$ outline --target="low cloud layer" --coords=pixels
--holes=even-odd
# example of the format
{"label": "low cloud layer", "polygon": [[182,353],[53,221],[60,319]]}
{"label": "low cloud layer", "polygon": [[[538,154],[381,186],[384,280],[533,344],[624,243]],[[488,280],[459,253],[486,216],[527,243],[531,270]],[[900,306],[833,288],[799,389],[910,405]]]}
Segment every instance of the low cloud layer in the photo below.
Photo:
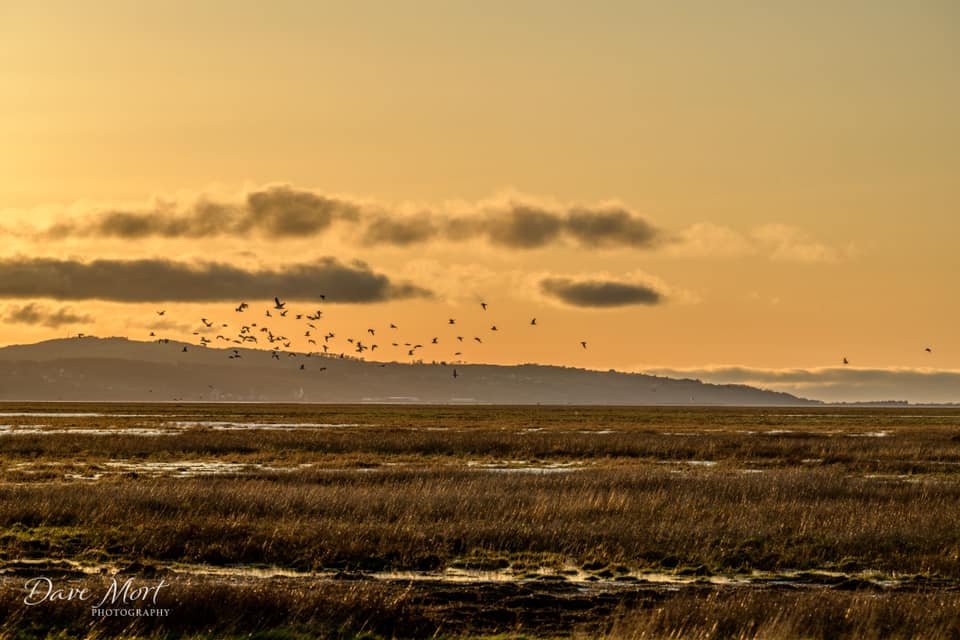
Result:
{"label": "low cloud layer", "polygon": [[89,322],[92,318],[87,315],[74,313],[69,307],[61,307],[53,309],[34,303],[29,303],[22,306],[10,306],[2,319],[8,323],[24,324],[42,326],[52,328],[68,325]]}
{"label": "low cloud layer", "polygon": [[188,263],[157,259],[135,260],[97,260],[90,262],[44,258],[14,258],[0,260],[0,298],[54,298],[64,300],[96,299],[125,302],[194,301],[234,301],[246,299],[270,299],[275,296],[297,300],[320,300],[322,294],[329,302],[366,303],[418,297],[431,297],[430,291],[407,282],[394,283],[385,275],[374,272],[363,262],[344,264],[333,258],[271,270],[249,270],[223,263]]}
{"label": "low cloud layer", "polygon": [[422,208],[412,213],[405,206],[394,207],[321,194],[288,186],[272,186],[248,193],[240,202],[223,202],[204,197],[189,205],[161,202],[139,210],[114,210],[96,211],[57,223],[40,234],[46,241],[75,237],[105,237],[135,239],[151,237],[174,238],[192,238],[257,235],[272,239],[318,237],[339,227],[345,236],[367,246],[382,245],[403,247],[433,241],[462,242],[480,238],[495,246],[511,249],[536,249],[566,242],[589,248],[650,248],[662,242],[662,233],[648,221],[621,205],[565,206],[547,204],[521,196],[457,207],[453,210],[438,208]]}
{"label": "low cloud layer", "polygon": [[805,369],[765,369],[729,366],[683,369],[662,368],[645,370],[645,372],[664,376],[701,379],[706,382],[726,384],[743,384],[786,392],[803,397],[832,402],[905,400],[917,403],[933,403],[960,402],[960,371],[921,369],[872,369],[844,367]]}
{"label": "low cloud layer", "polygon": [[540,289],[543,294],[569,305],[584,308],[609,308],[633,305],[656,305],[664,301],[664,295],[648,284],[596,279],[578,280],[560,277],[549,277],[540,281]]}

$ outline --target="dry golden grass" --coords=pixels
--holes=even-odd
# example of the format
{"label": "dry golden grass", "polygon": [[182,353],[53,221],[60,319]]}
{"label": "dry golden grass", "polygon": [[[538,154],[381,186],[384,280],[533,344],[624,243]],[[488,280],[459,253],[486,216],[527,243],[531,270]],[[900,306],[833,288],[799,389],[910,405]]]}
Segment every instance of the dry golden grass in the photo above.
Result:
{"label": "dry golden grass", "polygon": [[[654,571],[697,576],[748,576],[758,570],[791,577],[800,591],[776,591],[766,575],[747,587],[692,585],[670,593],[644,582],[603,597],[534,590],[506,596],[489,587],[407,586],[365,580],[325,585],[309,596],[302,583],[186,581],[184,593],[201,602],[253,603],[268,613],[263,629],[278,628],[283,615],[296,622],[290,633],[350,637],[370,630],[390,638],[389,620],[404,621],[396,637],[520,632],[550,635],[608,633],[611,638],[957,637],[960,575],[960,411],[907,409],[670,409],[513,407],[98,406],[2,406],[2,411],[107,412],[107,416],[7,416],[0,422],[58,430],[109,428],[111,436],[76,434],[0,435],[0,565],[28,558],[68,559],[117,568],[134,562],[161,569],[170,563],[263,564],[299,570],[434,570],[454,566],[505,568],[522,572],[576,566],[594,574]],[[130,435],[124,428],[169,429],[172,421],[355,424],[318,429],[217,431],[201,424],[160,436]],[[241,633],[207,606],[210,626],[176,626],[176,633]],[[272,599],[296,592],[328,613],[312,617]],[[0,601],[0,619],[21,616],[8,590]],[[212,463],[221,475],[190,477],[195,463]],[[60,629],[78,621],[65,608]],[[174,632],[164,626],[141,629],[145,633]]]}

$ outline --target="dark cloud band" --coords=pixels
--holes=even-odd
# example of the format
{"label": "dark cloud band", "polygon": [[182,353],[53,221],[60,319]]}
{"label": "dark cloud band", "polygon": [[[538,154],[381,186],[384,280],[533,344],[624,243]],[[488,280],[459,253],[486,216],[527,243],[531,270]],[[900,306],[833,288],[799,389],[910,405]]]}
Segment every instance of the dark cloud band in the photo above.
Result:
{"label": "dark cloud band", "polygon": [[65,300],[95,299],[128,302],[186,301],[232,301],[246,299],[269,299],[275,296],[297,300],[319,300],[323,295],[330,302],[367,303],[418,297],[432,297],[430,291],[410,283],[394,283],[385,275],[374,272],[363,262],[345,264],[328,257],[312,263],[293,265],[274,270],[249,270],[223,263],[187,263],[156,259],[123,261],[106,259],[87,262],[46,258],[14,258],[0,260],[0,298],[53,298]]}
{"label": "dark cloud band", "polygon": [[624,207],[611,206],[557,208],[516,199],[502,203],[479,205],[469,214],[454,214],[440,210],[424,210],[414,215],[287,186],[273,186],[249,193],[241,203],[224,203],[203,199],[186,208],[163,202],[141,211],[110,210],[55,224],[43,233],[45,240],[77,236],[137,239],[149,237],[178,238],[260,235],[271,238],[315,237],[326,233],[338,225],[345,226],[361,244],[407,246],[436,240],[456,242],[481,238],[498,247],[521,250],[546,247],[565,241],[589,248],[651,248],[663,242],[663,234],[649,222]]}
{"label": "dark cloud band", "polygon": [[557,299],[572,306],[592,308],[609,308],[640,304],[645,305],[655,305],[661,303],[664,298],[663,294],[648,285],[635,283],[603,280],[575,280],[567,278],[546,278],[540,282],[541,291],[546,295]]}

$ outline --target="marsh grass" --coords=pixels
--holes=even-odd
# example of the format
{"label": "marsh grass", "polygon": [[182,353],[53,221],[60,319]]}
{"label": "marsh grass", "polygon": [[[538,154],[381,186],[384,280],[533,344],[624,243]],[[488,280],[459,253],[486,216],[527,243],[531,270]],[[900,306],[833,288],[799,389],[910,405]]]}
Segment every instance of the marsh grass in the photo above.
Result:
{"label": "marsh grass", "polygon": [[[799,638],[811,640],[960,639],[960,595],[954,593],[900,593],[870,594],[827,591],[797,593],[741,590],[737,591],[716,591],[705,594],[682,593],[649,606],[621,610],[603,637],[607,640],[655,640],[680,638],[692,640],[794,640]],[[594,638],[597,634],[591,630],[580,638]]]}
{"label": "marsh grass", "polygon": [[[90,620],[66,606],[47,619],[32,620],[7,589],[0,600],[1,631],[10,637],[48,622],[76,634],[163,633],[224,637],[247,630],[314,637],[424,637],[498,633],[552,635],[575,632],[621,638],[960,637],[951,622],[960,618],[960,411],[907,409],[627,409],[523,407],[403,407],[26,405],[2,410],[102,412],[107,416],[0,417],[0,422],[56,428],[118,428],[116,435],[0,434],[0,567],[25,559],[76,560],[113,570],[130,565],[154,572],[179,563],[219,566],[256,564],[307,571],[324,569],[363,572],[471,567],[536,575],[541,568],[580,569],[610,580],[638,570],[693,576],[751,576],[754,571],[789,573],[798,592],[778,590],[766,583],[724,590],[697,584],[673,593],[640,584],[617,597],[495,592],[488,599],[480,587],[412,587],[369,580],[327,583],[310,590],[297,580],[254,582],[191,578],[182,585],[191,603],[182,602],[186,626],[86,628]],[[348,427],[219,431],[199,426],[156,437],[123,434],[124,427],[163,429],[173,421],[300,422],[361,425]],[[175,478],[163,469],[198,463],[234,463],[227,474]],[[214,612],[221,601],[235,611],[263,611],[262,627],[241,616],[235,626]],[[891,589],[876,585],[887,578],[908,586]],[[821,572],[805,583],[790,572]],[[516,470],[559,469],[547,476]]]}

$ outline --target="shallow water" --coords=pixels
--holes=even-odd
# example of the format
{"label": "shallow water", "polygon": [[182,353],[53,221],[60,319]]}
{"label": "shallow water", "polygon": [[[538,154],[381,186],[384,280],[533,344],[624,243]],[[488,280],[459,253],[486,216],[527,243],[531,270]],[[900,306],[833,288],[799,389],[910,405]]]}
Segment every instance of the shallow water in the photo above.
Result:
{"label": "shallow water", "polygon": [[62,570],[89,575],[165,571],[188,576],[216,576],[242,579],[261,580],[279,577],[330,580],[350,579],[355,580],[409,582],[435,582],[451,584],[512,583],[522,584],[551,583],[576,585],[580,589],[628,588],[645,585],[672,587],[701,584],[738,587],[774,585],[814,586],[838,583],[845,580],[858,580],[882,588],[891,588],[914,583],[917,577],[890,575],[868,570],[848,573],[828,570],[807,571],[803,570],[757,571],[716,575],[697,575],[695,571],[608,570],[591,572],[572,565],[561,567],[527,567],[523,569],[473,569],[461,567],[449,567],[433,571],[402,570],[390,571],[348,572],[331,569],[305,571],[270,565],[216,565],[183,563],[118,566],[104,563],[87,563],[57,558],[18,559],[0,565],[0,576],[28,569],[38,571],[45,569]]}
{"label": "shallow water", "polygon": [[170,421],[163,424],[179,428],[188,428],[205,427],[215,430],[252,430],[256,429],[273,430],[287,430],[305,428],[349,428],[367,426],[376,426],[357,423],[275,423],[253,422],[209,421]]}

